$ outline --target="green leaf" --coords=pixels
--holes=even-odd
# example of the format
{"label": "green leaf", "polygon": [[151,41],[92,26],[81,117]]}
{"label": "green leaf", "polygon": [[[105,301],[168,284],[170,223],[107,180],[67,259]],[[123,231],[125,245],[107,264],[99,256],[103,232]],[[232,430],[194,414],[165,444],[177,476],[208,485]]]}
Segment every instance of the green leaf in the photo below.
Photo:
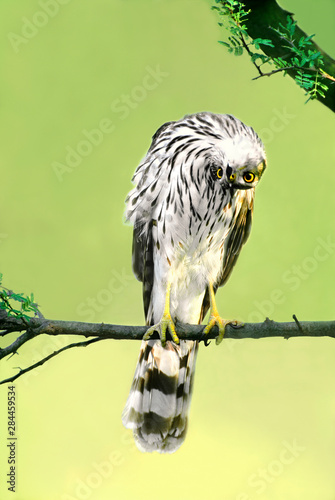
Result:
{"label": "green leaf", "polygon": [[273,61],[276,67],[281,68],[287,67],[291,65],[285,60],[279,57],[280,58],[274,58]]}
{"label": "green leaf", "polygon": [[245,49],[241,46],[237,46],[239,47],[235,47],[234,55],[239,56],[243,54],[244,50]]}
{"label": "green leaf", "polygon": [[223,45],[227,47],[230,47],[230,44],[226,42],[222,41],[218,41],[218,44],[219,42],[222,46]]}
{"label": "green leaf", "polygon": [[316,35],[314,34],[311,35],[307,37],[305,37],[305,43],[311,44],[310,40]]}
{"label": "green leaf", "polygon": [[287,19],[287,27],[286,27],[290,35],[291,38],[291,40],[295,32],[296,25],[296,21],[294,21],[288,14]]}
{"label": "green leaf", "polygon": [[264,64],[270,60],[271,59],[267,56],[263,54],[259,53],[254,53],[251,55],[251,59],[252,63],[256,62],[257,60],[261,60],[261,63]]}
{"label": "green leaf", "polygon": [[240,46],[241,43],[239,39],[238,39],[234,36],[229,37],[228,39],[231,43],[233,45],[236,47],[236,46]]}
{"label": "green leaf", "polygon": [[268,39],[257,38],[253,39],[253,42],[252,42],[257,50],[260,49],[260,45],[264,45],[272,47],[274,47],[274,46],[271,40]]}
{"label": "green leaf", "polygon": [[[9,316],[15,317],[29,321],[32,317],[28,313],[35,315],[38,313],[38,306],[34,302],[34,297],[33,293],[27,296],[22,293],[16,293],[3,287],[4,286],[0,285],[0,309],[6,311]],[[16,306],[19,304],[19,307]]]}

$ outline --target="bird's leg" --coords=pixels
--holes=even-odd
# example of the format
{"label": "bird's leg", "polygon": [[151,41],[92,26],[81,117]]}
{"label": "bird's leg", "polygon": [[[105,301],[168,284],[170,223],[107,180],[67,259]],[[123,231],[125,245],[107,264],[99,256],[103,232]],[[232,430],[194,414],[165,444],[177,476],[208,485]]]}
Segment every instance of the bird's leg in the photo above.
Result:
{"label": "bird's leg", "polygon": [[170,310],[170,295],[171,283],[168,281],[165,300],[165,305],[162,317],[159,323],[152,326],[148,329],[143,337],[143,340],[149,340],[152,334],[156,331],[159,333],[160,338],[163,348],[166,343],[166,332],[168,328],[174,342],[179,344],[179,339],[177,335],[175,330],[175,326],[171,317]]}
{"label": "bird's leg", "polygon": [[223,339],[226,325],[230,324],[234,326],[243,326],[243,323],[235,320],[226,320],[222,319],[218,312],[215,299],[215,295],[212,283],[209,283],[210,312],[210,315],[208,323],[203,332],[205,335],[209,333],[213,326],[217,325],[219,330],[219,334],[216,338],[216,343],[217,345],[221,343]]}

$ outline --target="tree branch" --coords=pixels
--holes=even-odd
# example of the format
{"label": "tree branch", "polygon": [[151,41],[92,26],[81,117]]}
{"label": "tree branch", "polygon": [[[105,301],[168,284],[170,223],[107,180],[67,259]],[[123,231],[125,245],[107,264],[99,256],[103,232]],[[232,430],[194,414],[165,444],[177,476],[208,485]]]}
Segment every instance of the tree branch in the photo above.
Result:
{"label": "tree branch", "polygon": [[[274,47],[262,45],[262,51],[271,58],[284,57],[287,55],[287,49],[281,38],[272,28],[278,28],[279,24],[286,25],[288,15],[292,16],[292,13],[285,10],[280,7],[275,0],[242,0],[246,7],[251,10],[246,23],[248,29],[248,33],[251,38],[261,38],[270,39],[273,43]],[[335,60],[320,48],[316,43],[312,41],[311,49],[315,49],[323,55],[324,65],[322,68],[328,75],[335,77]],[[335,85],[330,84],[324,98],[317,96],[318,100],[335,112]],[[308,36],[297,24],[295,32],[296,39]],[[296,69],[287,69],[287,72],[293,79],[296,75]]]}
{"label": "tree branch", "polygon": [[[16,339],[0,350],[0,359],[16,354],[20,347],[31,340],[43,334],[54,336],[58,335],[92,337],[90,340],[71,343],[43,358],[36,363],[24,369],[19,368],[19,372],[13,376],[1,381],[0,384],[11,382],[24,374],[43,364],[53,357],[68,349],[75,347],[84,347],[88,345],[105,339],[124,340],[141,340],[147,329],[147,326],[131,326],[107,324],[103,323],[99,324],[67,321],[49,320],[42,318],[32,318],[29,322],[29,327],[19,318],[9,317],[2,311],[0,315],[0,336],[4,337],[14,332],[20,333]],[[272,321],[267,318],[263,323],[249,323],[237,328],[230,325],[226,327],[225,339],[259,339],[269,337],[282,337],[286,339],[294,337],[330,337],[335,338],[335,321],[325,322],[300,322],[293,316],[294,322],[280,323]],[[210,333],[204,337],[203,333],[204,325],[192,325],[177,323],[176,330],[180,339],[190,340],[205,341],[206,345],[208,340],[215,338],[219,333],[217,327],[213,327]],[[157,334],[154,338],[159,338]]]}
{"label": "tree branch", "polygon": [[[281,8],[275,0],[243,0],[245,10],[249,11],[245,23],[248,35],[253,39],[264,39],[271,40],[273,46],[262,44],[262,52],[272,59],[277,58],[286,59],[289,55],[287,46],[288,40],[282,37],[277,31],[280,25],[286,26],[287,22],[287,16],[293,17],[293,14]],[[287,73],[290,77],[295,78],[298,74],[299,70],[307,73],[319,70],[320,76],[329,87],[324,96],[317,94],[316,97],[319,101],[333,111],[335,111],[335,87],[334,83],[335,73],[335,60],[324,51],[312,40],[310,40],[309,50],[318,51],[323,57],[324,64],[318,68],[308,67],[300,68],[296,65],[268,72],[263,72],[260,66],[255,61],[253,62],[259,74],[255,79],[265,76],[269,76],[281,72]],[[296,41],[307,37],[306,33],[296,24],[294,35]],[[242,36],[242,45],[250,55],[250,50]]]}

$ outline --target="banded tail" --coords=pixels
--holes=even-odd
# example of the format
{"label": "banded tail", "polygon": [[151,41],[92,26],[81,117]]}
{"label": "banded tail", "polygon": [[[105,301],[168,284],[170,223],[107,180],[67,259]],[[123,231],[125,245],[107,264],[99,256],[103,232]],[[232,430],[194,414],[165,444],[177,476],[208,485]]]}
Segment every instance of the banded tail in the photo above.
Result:
{"label": "banded tail", "polygon": [[180,447],[185,438],[187,428],[188,412],[190,404],[198,345],[198,342],[181,340],[179,345],[169,341],[163,348],[160,341],[150,340],[142,343],[134,378],[125,408],[122,417],[122,421],[125,427],[133,429],[135,441],[140,451],[147,452],[172,453]]}

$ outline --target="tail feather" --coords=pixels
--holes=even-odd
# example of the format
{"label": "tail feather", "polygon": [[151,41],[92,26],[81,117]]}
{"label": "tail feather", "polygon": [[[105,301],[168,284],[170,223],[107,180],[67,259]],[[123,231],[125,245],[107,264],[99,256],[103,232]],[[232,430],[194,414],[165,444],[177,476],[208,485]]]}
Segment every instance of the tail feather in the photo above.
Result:
{"label": "tail feather", "polygon": [[161,453],[172,453],[181,445],[185,437],[187,427],[188,411],[190,404],[198,343],[191,341],[180,341],[180,346],[168,341],[163,348],[160,341],[150,340],[142,342],[139,358],[129,396],[122,416],[122,420],[125,427],[133,429],[136,443],[140,451],[157,451]]}

